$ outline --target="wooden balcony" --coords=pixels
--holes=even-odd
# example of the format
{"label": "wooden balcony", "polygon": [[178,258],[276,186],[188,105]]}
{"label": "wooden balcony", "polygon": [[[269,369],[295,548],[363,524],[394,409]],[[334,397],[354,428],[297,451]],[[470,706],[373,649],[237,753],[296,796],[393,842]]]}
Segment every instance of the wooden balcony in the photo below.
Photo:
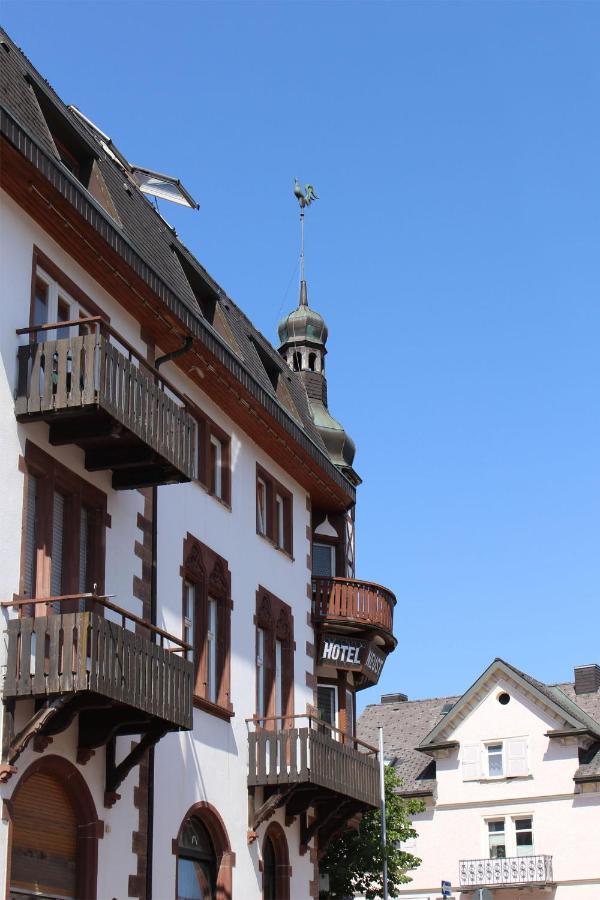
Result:
{"label": "wooden balcony", "polygon": [[375,748],[311,716],[295,716],[260,720],[266,727],[256,729],[256,720],[247,720],[253,729],[249,734],[249,763],[248,784],[253,800],[256,788],[263,788],[262,804],[253,803],[250,826],[253,832],[281,806],[285,806],[287,816],[304,815],[310,805],[316,812],[316,817],[309,829],[304,824],[302,844],[306,845],[312,836],[319,831],[319,844],[322,848],[331,834],[359,812],[379,806],[380,794],[378,752]]}
{"label": "wooden balcony", "polygon": [[493,859],[483,859],[461,860],[459,864],[459,878],[461,891],[471,891],[487,888],[542,887],[553,884],[552,857],[547,855],[529,855],[516,857]]}
{"label": "wooden balcony", "polygon": [[[3,699],[8,716],[2,763],[4,775],[10,775],[16,761],[31,739],[46,740],[66,729],[78,715],[78,762],[85,763],[96,749],[125,734],[143,735],[138,747],[145,749],[169,731],[190,729],[192,725],[193,663],[183,657],[190,647],[174,636],[111,603],[109,599],[90,594],[45,599],[8,601],[2,604],[6,608],[16,607],[21,615],[7,621],[7,660]],[[18,700],[36,699],[34,711],[18,734],[14,734],[14,721]],[[107,778],[107,793],[115,793],[115,773],[112,782]]]}
{"label": "wooden balcony", "polygon": [[85,467],[91,471],[109,469],[113,470],[113,488],[123,489],[186,481],[196,477],[196,422],[186,409],[184,398],[115,331],[98,316],[67,323],[56,323],[17,330],[17,334],[29,334],[34,341],[18,348],[18,378],[15,407],[17,419],[22,422],[42,420],[49,424],[51,444],[76,444],[85,450]]}
{"label": "wooden balcony", "polygon": [[388,648],[392,650],[396,643],[393,637],[393,615],[396,599],[391,591],[375,583],[343,578],[313,578],[313,623],[318,624],[347,627],[355,631],[374,631],[382,635]]}

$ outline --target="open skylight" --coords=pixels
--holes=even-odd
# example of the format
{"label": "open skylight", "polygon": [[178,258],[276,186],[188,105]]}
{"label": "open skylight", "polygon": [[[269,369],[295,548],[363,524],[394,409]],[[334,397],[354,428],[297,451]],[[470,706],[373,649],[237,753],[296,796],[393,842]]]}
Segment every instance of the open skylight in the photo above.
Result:
{"label": "open skylight", "polygon": [[143,193],[197,210],[199,206],[177,178],[137,166],[132,166],[132,176]]}

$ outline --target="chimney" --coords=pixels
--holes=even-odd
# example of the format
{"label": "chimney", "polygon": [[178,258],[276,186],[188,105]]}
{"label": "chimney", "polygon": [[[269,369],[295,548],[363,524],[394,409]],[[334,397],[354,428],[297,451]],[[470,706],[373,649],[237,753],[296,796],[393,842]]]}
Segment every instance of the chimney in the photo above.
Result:
{"label": "chimney", "polygon": [[600,666],[597,664],[582,665],[574,668],[574,681],[576,694],[594,693],[600,690]]}
{"label": "chimney", "polygon": [[392,693],[390,694],[386,694],[381,696],[381,703],[384,704],[398,703],[403,702],[407,702],[408,698],[406,694],[402,693]]}

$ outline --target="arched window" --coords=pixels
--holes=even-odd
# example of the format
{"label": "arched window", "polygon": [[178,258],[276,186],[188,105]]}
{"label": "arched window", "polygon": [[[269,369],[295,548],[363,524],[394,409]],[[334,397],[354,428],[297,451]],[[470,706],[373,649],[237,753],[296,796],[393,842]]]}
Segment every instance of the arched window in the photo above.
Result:
{"label": "arched window", "polygon": [[226,830],[219,814],[209,803],[202,801],[192,806],[184,819],[177,838],[173,843],[173,849],[177,855],[176,900],[231,900],[232,876],[232,867],[235,857],[232,852]]}
{"label": "arched window", "polygon": [[90,791],[78,770],[62,757],[50,755],[32,764],[25,772],[16,787],[10,803],[12,832],[11,836],[12,846],[10,870],[10,896],[39,895],[44,897],[85,898],[95,900],[97,876],[97,845],[100,828]]}
{"label": "arched window", "polygon": [[216,893],[216,884],[217,862],[215,851],[209,833],[198,817],[192,816],[185,820],[180,832],[178,848],[177,873],[177,894],[178,900],[214,900]]}
{"label": "arched window", "polygon": [[302,356],[300,352],[297,351],[293,353],[293,371],[300,371],[302,367]]}
{"label": "arched window", "polygon": [[289,855],[287,842],[284,830],[278,822],[271,822],[265,834],[262,849],[262,873],[263,877],[262,892],[262,900],[290,900],[290,881],[291,871],[289,863]]}
{"label": "arched window", "polygon": [[313,352],[309,354],[308,366],[310,370],[311,371],[315,371],[316,363],[316,353]]}

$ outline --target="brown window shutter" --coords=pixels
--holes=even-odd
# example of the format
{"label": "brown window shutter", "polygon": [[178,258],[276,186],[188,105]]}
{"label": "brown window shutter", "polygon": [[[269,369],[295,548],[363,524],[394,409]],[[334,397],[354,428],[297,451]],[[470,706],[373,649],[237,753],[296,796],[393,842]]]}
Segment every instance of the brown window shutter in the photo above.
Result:
{"label": "brown window shutter", "polygon": [[11,889],[53,896],[76,897],[76,871],[77,819],[65,789],[58,779],[45,774],[35,773],[18,789],[13,802],[13,819],[14,823],[11,874]]}
{"label": "brown window shutter", "polygon": [[222,706],[227,706],[229,703],[229,680],[228,676],[229,664],[229,635],[230,627],[229,602],[224,598],[217,600],[217,677],[218,681],[217,694],[217,702]]}

